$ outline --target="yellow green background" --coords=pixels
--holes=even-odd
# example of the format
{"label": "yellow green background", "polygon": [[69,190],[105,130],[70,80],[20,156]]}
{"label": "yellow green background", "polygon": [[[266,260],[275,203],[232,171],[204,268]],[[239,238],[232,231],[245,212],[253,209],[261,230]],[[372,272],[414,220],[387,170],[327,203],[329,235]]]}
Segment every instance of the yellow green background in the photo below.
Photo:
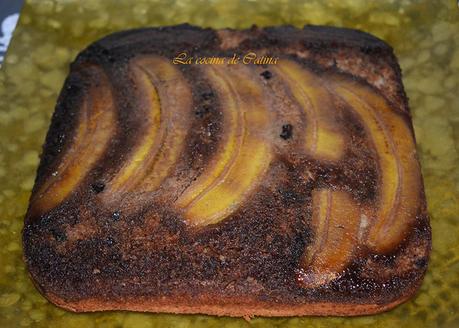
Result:
{"label": "yellow green background", "polygon": [[[459,10],[455,0],[404,0],[258,1],[231,1],[227,0],[199,1],[187,0],[183,1],[49,0],[33,0],[26,3],[0,75],[0,327],[137,327],[365,327],[459,327],[459,156]],[[28,277],[22,261],[21,236],[23,218],[34,179],[40,151],[55,103],[70,63],[78,52],[93,41],[113,31],[144,26],[171,25],[184,22],[217,28],[226,27],[245,28],[255,23],[260,26],[290,24],[300,27],[307,23],[351,27],[365,30],[389,42],[394,48],[403,70],[405,87],[409,97],[423,172],[433,233],[433,250],[427,276],[417,296],[407,303],[385,314],[354,318],[256,318],[249,322],[235,318],[222,318],[200,315],[141,314],[123,312],[80,314],[69,313],[50,304],[36,291]]]}

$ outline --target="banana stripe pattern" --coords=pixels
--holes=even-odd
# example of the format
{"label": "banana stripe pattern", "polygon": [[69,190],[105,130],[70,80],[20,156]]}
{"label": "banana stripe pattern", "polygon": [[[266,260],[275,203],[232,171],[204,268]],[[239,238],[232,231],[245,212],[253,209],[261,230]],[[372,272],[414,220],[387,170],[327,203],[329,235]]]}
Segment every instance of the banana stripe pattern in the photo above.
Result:
{"label": "banana stripe pattern", "polygon": [[[303,204],[313,238],[306,247],[299,263],[298,279],[303,286],[311,287],[323,285],[341,276],[359,252],[388,254],[401,244],[415,223],[422,199],[422,181],[413,134],[405,113],[398,111],[384,97],[361,81],[335,72],[317,72],[293,59],[284,59],[270,68],[269,79],[263,79],[260,68],[247,65],[204,65],[191,71],[213,94],[213,122],[195,116],[197,87],[190,82],[190,73],[163,57],[143,55],[129,59],[124,77],[129,82],[126,88],[127,98],[133,108],[132,121],[136,123],[136,131],[127,123],[118,121],[116,97],[108,77],[101,68],[90,67],[91,82],[84,91],[72,137],[57,159],[56,170],[38,187],[31,200],[31,211],[37,215],[46,213],[72,197],[72,193],[82,185],[105,157],[120,150],[120,160],[113,173],[99,173],[105,183],[102,194],[96,196],[102,206],[142,193],[142,203],[164,191],[168,208],[190,229],[199,229],[218,224],[228,219],[250,203],[267,181],[278,186],[284,182],[270,171],[283,158],[288,158],[292,149],[297,157],[297,168],[308,172],[311,164],[334,170],[353,171],[354,167],[346,167],[349,157],[358,157],[364,163],[371,160],[376,168],[375,195],[359,200],[355,189],[341,181],[327,184],[313,176],[303,192],[313,205]],[[270,79],[286,90],[296,114],[288,116],[296,121],[292,136],[279,139],[280,127],[287,123],[276,121],[278,111],[273,100],[277,96]],[[345,111],[347,118],[363,128],[363,132],[347,136],[343,121],[337,117]],[[129,148],[119,150],[110,148],[111,140],[120,137],[120,129],[131,138]],[[218,124],[217,137],[205,139],[208,145],[195,136],[211,124]],[[189,173],[184,163],[200,156],[205,157],[199,170]],[[177,182],[181,189],[168,198],[164,184]],[[354,140],[368,148],[366,153],[355,149]],[[203,156],[198,150],[206,147],[211,150]],[[362,158],[363,154],[371,154],[372,158]]]}

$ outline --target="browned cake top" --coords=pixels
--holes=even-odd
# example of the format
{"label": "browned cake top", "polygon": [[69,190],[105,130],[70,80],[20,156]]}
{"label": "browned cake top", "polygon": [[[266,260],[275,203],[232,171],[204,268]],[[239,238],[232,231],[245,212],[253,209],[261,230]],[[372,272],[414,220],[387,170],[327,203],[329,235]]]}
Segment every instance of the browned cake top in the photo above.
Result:
{"label": "browned cake top", "polygon": [[[114,34],[91,45],[76,58],[61,93],[46,141],[24,229],[25,258],[35,283],[46,294],[53,294],[69,303],[87,299],[126,300],[135,297],[201,297],[271,303],[298,304],[317,301],[363,303],[388,303],[416,290],[425,271],[431,241],[424,195],[411,122],[397,64],[390,47],[378,39],[358,31],[308,26],[301,30],[290,27],[216,31],[185,26],[137,30]],[[234,53],[280,58],[273,65],[242,64],[174,65],[172,60],[180,51],[192,56],[231,58]]]}

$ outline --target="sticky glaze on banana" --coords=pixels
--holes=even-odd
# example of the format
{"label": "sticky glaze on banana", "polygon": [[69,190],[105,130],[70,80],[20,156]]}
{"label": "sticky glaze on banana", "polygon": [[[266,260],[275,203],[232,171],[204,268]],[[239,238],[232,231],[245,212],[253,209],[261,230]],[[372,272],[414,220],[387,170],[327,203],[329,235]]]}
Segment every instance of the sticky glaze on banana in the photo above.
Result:
{"label": "sticky glaze on banana", "polygon": [[414,223],[418,208],[420,181],[420,171],[415,154],[414,137],[400,114],[390,107],[386,100],[367,87],[341,77],[333,76],[328,87],[330,91],[347,102],[362,122],[367,134],[377,153],[379,178],[378,197],[375,206],[357,206],[348,193],[327,190],[313,191],[312,204],[313,202],[312,227],[316,237],[306,251],[301,264],[298,279],[303,285],[308,287],[321,285],[339,277],[352,259],[352,254],[358,246],[367,247],[378,253],[386,253],[395,249],[403,240],[409,227]]}
{"label": "sticky glaze on banana", "polygon": [[177,201],[177,205],[184,210],[185,216],[189,223],[200,226],[219,222],[240,206],[260,181],[270,165],[272,154],[270,143],[266,139],[265,135],[271,124],[269,112],[263,100],[263,92],[261,86],[250,78],[250,73],[245,66],[219,67],[214,66],[205,71],[212,85],[218,93],[224,113],[224,121],[225,137],[216,154],[197,181],[191,185]]}
{"label": "sticky glaze on banana", "polygon": [[49,211],[58,205],[71,194],[71,193],[85,177],[90,170],[102,156],[112,136],[116,130],[113,97],[109,83],[106,76],[101,69],[92,66],[86,69],[88,73],[94,78],[94,82],[85,91],[81,109],[80,110],[75,134],[71,142],[71,145],[62,156],[56,169],[34,195],[31,200],[31,211],[39,215]]}
{"label": "sticky glaze on banana", "polygon": [[380,172],[379,183],[379,199],[377,207],[372,214],[367,243],[375,251],[384,253],[393,250],[402,240],[411,224],[415,221],[418,208],[420,194],[419,192],[421,180],[419,165],[415,153],[415,145],[412,133],[399,113],[395,112],[382,97],[371,91],[366,87],[342,78],[334,78],[336,93],[348,102],[361,119],[377,153]]}
{"label": "sticky glaze on banana", "polygon": [[323,285],[338,277],[352,258],[358,245],[358,233],[360,225],[361,215],[361,209],[347,192],[341,191],[334,191],[327,189],[318,189],[313,191],[312,196],[313,211],[312,214],[311,226],[314,234],[314,241],[307,249],[301,263],[301,270],[299,275],[299,279],[302,284],[311,287]]}
{"label": "sticky glaze on banana", "polygon": [[191,90],[180,71],[165,59],[158,57],[144,57],[134,60],[131,64],[131,72],[137,88],[135,92],[141,108],[145,114],[144,130],[140,133],[141,137],[126,162],[109,185],[109,189],[117,193],[121,193],[134,190],[138,191],[142,190],[151,191],[156,190],[175,164],[183,148],[190,121],[186,113],[191,113]]}

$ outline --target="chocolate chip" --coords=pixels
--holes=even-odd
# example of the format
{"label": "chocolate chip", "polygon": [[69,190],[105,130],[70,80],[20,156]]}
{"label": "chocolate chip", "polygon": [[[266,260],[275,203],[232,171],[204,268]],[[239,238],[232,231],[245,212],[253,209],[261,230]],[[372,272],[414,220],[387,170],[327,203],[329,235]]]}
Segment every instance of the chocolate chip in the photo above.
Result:
{"label": "chocolate chip", "polygon": [[106,239],[106,243],[110,246],[114,244],[115,242],[114,238],[110,237],[107,237]]}
{"label": "chocolate chip", "polygon": [[285,140],[286,140],[292,137],[293,131],[293,126],[290,124],[286,124],[282,126],[282,131],[280,135],[281,138]]}
{"label": "chocolate chip", "polygon": [[61,242],[65,241],[67,238],[64,232],[59,229],[52,229],[51,232],[53,236],[56,241]]}
{"label": "chocolate chip", "polygon": [[304,196],[303,196],[297,192],[289,188],[281,188],[283,189],[278,189],[278,191],[281,197],[280,199],[284,204],[288,206],[291,205],[298,203],[299,204],[303,204],[305,200],[304,201]]}
{"label": "chocolate chip", "polygon": [[202,105],[202,106],[198,108],[195,112],[195,115],[201,118],[205,115],[210,111],[210,107],[206,105]]}
{"label": "chocolate chip", "polygon": [[117,221],[119,220],[121,215],[119,211],[115,211],[112,215],[113,220]]}
{"label": "chocolate chip", "polygon": [[264,77],[266,79],[270,79],[272,77],[272,73],[270,71],[266,70],[264,71],[263,71],[260,75]]}
{"label": "chocolate chip", "polygon": [[423,268],[427,265],[428,260],[424,257],[420,257],[422,258],[419,258],[415,260],[415,264],[418,268],[422,269]]}
{"label": "chocolate chip", "polygon": [[99,182],[96,182],[92,184],[91,185],[92,190],[97,194],[98,193],[102,192],[104,190],[105,186],[106,185],[102,182],[98,181]]}
{"label": "chocolate chip", "polygon": [[214,94],[211,90],[210,92],[206,92],[201,94],[201,96],[203,100],[207,100],[211,99],[214,95]]}

